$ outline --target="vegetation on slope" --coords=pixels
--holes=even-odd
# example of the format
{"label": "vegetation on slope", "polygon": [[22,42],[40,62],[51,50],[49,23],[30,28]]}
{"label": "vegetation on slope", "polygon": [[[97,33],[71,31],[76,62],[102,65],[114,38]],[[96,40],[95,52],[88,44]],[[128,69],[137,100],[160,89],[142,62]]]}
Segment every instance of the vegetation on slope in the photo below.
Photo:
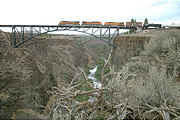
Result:
{"label": "vegetation on slope", "polygon": [[[110,63],[102,63],[104,64],[101,70],[101,79],[102,87],[98,89],[93,88],[91,83],[88,80],[82,68],[81,68],[76,72],[83,74],[84,76],[85,83],[81,84],[82,79],[77,79],[76,80],[77,76],[72,80],[71,84],[61,88],[54,88],[57,94],[53,94],[59,98],[54,102],[48,115],[47,119],[58,119],[62,120],[67,119],[73,119],[77,120],[90,119],[94,120],[101,119],[109,119],[107,120],[116,119],[165,119],[167,120],[172,119],[176,119],[180,118],[180,109],[179,105],[180,97],[180,93],[176,85],[178,81],[180,63],[179,58],[180,55],[179,48],[180,39],[178,31],[166,31],[164,32],[159,32],[156,37],[152,38],[145,46],[145,51],[142,51],[141,55],[142,59],[134,60],[131,60],[123,65],[120,71],[114,72],[113,66],[107,65]],[[93,98],[93,99],[81,102],[77,101],[75,98],[83,95],[87,95]],[[88,86],[90,88],[87,92],[83,89],[74,89],[78,86]],[[106,69],[110,69],[110,71],[105,73]],[[149,58],[146,60],[143,59],[144,57]],[[111,75],[111,78],[106,76]]]}

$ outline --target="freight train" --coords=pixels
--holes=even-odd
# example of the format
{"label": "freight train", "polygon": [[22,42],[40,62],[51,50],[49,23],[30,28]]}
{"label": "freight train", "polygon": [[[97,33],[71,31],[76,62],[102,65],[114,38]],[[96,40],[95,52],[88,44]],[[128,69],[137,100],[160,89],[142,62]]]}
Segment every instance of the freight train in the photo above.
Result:
{"label": "freight train", "polygon": [[60,23],[59,21],[59,26],[81,26],[79,25],[84,26],[99,26],[114,27],[131,27],[129,28],[133,27],[146,29],[154,27],[155,28],[160,28],[163,26],[160,24],[142,24],[142,22],[137,22],[134,24],[133,24],[130,22],[125,22],[127,23],[121,22],[105,22],[103,25],[102,22],[96,21],[88,22],[90,21],[82,21],[82,24],[80,24],[80,21],[61,21]]}

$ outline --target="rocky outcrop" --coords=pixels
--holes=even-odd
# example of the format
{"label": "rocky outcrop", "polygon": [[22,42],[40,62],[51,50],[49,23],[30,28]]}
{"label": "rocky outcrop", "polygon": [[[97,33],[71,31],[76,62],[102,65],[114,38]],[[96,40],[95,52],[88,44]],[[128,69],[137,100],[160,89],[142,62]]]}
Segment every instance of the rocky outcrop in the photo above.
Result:
{"label": "rocky outcrop", "polygon": [[43,108],[46,104],[50,96],[46,91],[50,91],[52,86],[57,86],[62,81],[69,82],[75,74],[76,70],[76,66],[85,66],[88,62],[88,58],[85,52],[80,51],[86,49],[82,48],[77,49],[78,47],[74,39],[70,37],[68,38],[54,37],[56,38],[47,38],[46,36],[37,38],[29,41],[22,45],[18,48],[12,48],[10,44],[10,39],[9,34],[4,32],[0,31],[0,119],[7,119],[12,118],[13,112],[20,120],[19,116],[24,116],[23,111],[20,115],[16,115],[18,109],[26,110],[27,109],[34,112],[42,113],[44,108]]}
{"label": "rocky outcrop", "polygon": [[144,43],[149,41],[151,37],[149,36],[132,35],[121,35],[119,36],[115,39],[113,45],[114,43],[115,48],[113,50],[113,56],[112,54],[113,64],[116,66],[116,70],[119,70],[122,66],[125,63],[129,60],[130,60],[131,57],[138,56],[140,53],[144,48]]}

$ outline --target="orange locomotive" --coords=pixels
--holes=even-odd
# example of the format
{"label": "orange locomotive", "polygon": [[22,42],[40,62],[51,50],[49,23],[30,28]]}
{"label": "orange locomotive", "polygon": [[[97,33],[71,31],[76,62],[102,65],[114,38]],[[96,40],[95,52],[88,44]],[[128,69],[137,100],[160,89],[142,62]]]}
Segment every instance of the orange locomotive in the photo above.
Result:
{"label": "orange locomotive", "polygon": [[105,23],[104,24],[104,25],[109,26],[117,26],[124,27],[124,22],[107,22]]}
{"label": "orange locomotive", "polygon": [[82,21],[82,26],[98,26],[102,25],[102,23],[98,21],[89,22],[87,21]]}
{"label": "orange locomotive", "polygon": [[80,26],[80,22],[78,21],[63,21],[59,22],[60,27],[62,24],[62,26],[65,25],[66,26],[71,25],[76,26]]}

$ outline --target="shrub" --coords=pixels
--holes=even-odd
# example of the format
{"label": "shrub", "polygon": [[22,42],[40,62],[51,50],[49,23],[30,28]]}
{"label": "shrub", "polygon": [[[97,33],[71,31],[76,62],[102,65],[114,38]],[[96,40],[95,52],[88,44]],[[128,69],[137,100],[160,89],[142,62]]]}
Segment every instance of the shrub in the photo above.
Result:
{"label": "shrub", "polygon": [[[133,117],[139,119],[155,119],[153,118],[162,119],[166,119],[167,117],[171,118],[178,117],[180,114],[180,110],[178,102],[179,102],[179,93],[176,89],[172,87],[173,83],[173,78],[168,78],[166,77],[166,73],[162,72],[159,71],[156,67],[152,66],[148,63],[141,63],[138,61],[139,62],[135,62],[127,63],[116,76],[110,81],[109,82],[108,86],[111,90],[112,94],[110,98],[118,103],[128,103],[128,105],[133,111]],[[144,75],[141,73],[145,72]],[[133,71],[133,68],[137,68],[135,69]]]}
{"label": "shrub", "polygon": [[152,38],[146,45],[145,43],[145,50],[150,52],[150,55],[154,57],[158,60],[162,62],[167,68],[167,74],[170,76],[179,76],[180,74],[180,35],[179,31],[175,30],[170,30],[166,31],[163,31],[157,32],[157,34],[153,37]]}

